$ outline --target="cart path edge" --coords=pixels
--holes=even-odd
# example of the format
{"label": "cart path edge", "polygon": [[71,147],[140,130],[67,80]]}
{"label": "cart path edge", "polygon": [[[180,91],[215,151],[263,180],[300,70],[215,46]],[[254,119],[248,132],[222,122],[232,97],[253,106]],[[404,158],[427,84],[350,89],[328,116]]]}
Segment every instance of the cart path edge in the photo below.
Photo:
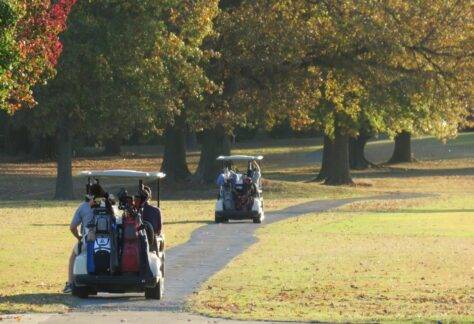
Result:
{"label": "cart path edge", "polygon": [[257,241],[255,231],[262,226],[294,217],[297,217],[312,213],[319,213],[340,207],[347,204],[359,201],[396,199],[411,199],[426,196],[421,194],[409,193],[389,193],[375,196],[312,201],[292,206],[279,210],[266,213],[265,218],[262,224],[255,224],[247,221],[218,224],[210,224],[202,226],[193,231],[189,240],[166,251],[165,296],[163,300],[145,300],[141,294],[100,294],[78,302],[74,309],[78,311],[123,310],[151,311],[155,310],[168,311],[179,311],[184,310],[187,297],[198,291],[202,284],[206,282],[213,275],[222,269],[233,259]]}

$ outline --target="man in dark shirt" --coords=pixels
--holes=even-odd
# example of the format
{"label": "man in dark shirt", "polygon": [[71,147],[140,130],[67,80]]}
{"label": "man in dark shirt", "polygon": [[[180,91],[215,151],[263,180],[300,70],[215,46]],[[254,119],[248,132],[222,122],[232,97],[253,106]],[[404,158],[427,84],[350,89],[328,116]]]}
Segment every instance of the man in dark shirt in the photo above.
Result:
{"label": "man in dark shirt", "polygon": [[143,209],[143,220],[148,222],[152,224],[156,236],[160,236],[162,233],[162,221],[161,212],[159,208],[151,205],[149,202],[152,196],[151,189],[146,186],[140,191],[139,196],[141,201],[141,205]]}

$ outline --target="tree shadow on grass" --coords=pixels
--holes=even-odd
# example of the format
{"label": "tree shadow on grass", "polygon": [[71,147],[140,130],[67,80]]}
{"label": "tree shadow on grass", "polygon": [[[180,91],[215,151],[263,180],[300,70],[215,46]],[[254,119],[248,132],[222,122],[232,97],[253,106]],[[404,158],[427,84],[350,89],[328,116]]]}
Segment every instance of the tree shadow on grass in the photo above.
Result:
{"label": "tree shadow on grass", "polygon": [[352,173],[357,178],[398,178],[421,177],[444,176],[474,176],[474,168],[451,168],[429,169],[409,169],[390,167],[382,167],[378,169],[374,169],[366,171],[356,171]]}
{"label": "tree shadow on grass", "polygon": [[431,214],[454,213],[473,213],[474,209],[401,209],[397,210],[356,210],[358,211],[344,210],[338,211],[338,213],[351,213],[358,212],[356,213],[365,212],[381,214]]}
{"label": "tree shadow on grass", "polygon": [[469,213],[474,212],[474,209],[432,209],[420,210],[402,209],[404,210],[388,211],[382,211],[382,213],[387,213],[402,214],[400,213],[407,214],[411,213],[416,214],[429,214],[450,213]]}
{"label": "tree shadow on grass", "polygon": [[[37,307],[44,307],[48,308],[48,306],[63,306],[67,308],[72,307],[77,303],[77,298],[61,293],[28,293],[26,294],[20,294],[8,296],[4,296],[0,297],[0,313],[13,314],[17,313],[21,313],[33,311]],[[8,304],[8,308],[4,308],[6,303],[7,306]]]}

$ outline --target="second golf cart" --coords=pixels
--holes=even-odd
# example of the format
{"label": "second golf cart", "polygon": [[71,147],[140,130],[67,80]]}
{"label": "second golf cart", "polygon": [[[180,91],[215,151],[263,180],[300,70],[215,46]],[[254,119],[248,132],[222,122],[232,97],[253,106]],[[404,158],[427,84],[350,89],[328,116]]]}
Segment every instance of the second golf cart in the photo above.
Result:
{"label": "second golf cart", "polygon": [[[255,223],[260,223],[264,220],[263,198],[260,163],[263,159],[263,156],[232,155],[233,156],[220,156],[216,159],[222,163],[222,172],[217,179],[217,183],[219,187],[218,199],[215,208],[215,223],[226,222],[230,220],[238,220],[251,219]],[[240,172],[238,168],[243,165],[245,166],[245,172]]]}
{"label": "second golf cart", "polygon": [[[148,204],[142,204],[142,199],[151,199],[151,189],[144,186],[143,181],[156,181],[157,199],[159,208],[159,181],[166,176],[160,172],[145,172],[126,170],[107,170],[105,171],[84,171],[79,174],[88,178],[87,187],[87,199],[94,199],[93,220],[88,224],[84,224],[86,228],[75,259],[73,270],[73,281],[72,294],[84,299],[99,292],[123,293],[128,292],[145,292],[146,299],[162,299],[164,290],[164,269],[165,263],[164,240],[161,234],[161,215],[159,210]],[[106,193],[98,183],[101,178],[133,178],[138,179],[138,192],[145,196],[130,196],[125,188],[121,188],[116,198]],[[158,225],[153,224],[153,219],[149,221],[149,214],[159,221]],[[95,188],[100,188],[103,194],[93,193]],[[145,208],[149,211],[147,218]]]}

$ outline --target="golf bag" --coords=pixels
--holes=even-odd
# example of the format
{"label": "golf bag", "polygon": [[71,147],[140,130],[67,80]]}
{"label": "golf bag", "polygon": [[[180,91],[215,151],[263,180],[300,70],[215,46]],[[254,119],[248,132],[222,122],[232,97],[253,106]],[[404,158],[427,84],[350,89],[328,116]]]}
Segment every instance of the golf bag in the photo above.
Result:
{"label": "golf bag", "polygon": [[140,266],[139,267],[140,261],[139,245],[138,236],[138,231],[139,225],[136,218],[129,216],[123,218],[122,223],[123,230],[122,235],[123,243],[121,261],[121,272],[139,272]]}
{"label": "golf bag", "polygon": [[87,238],[87,251],[88,255],[87,260],[88,265],[87,266],[89,273],[100,274],[113,274],[117,270],[118,264],[117,245],[116,226],[115,221],[106,208],[96,208],[94,211],[94,218],[92,224],[89,225],[89,232]]}
{"label": "golf bag", "polygon": [[140,216],[138,213],[137,215],[124,217],[122,221],[123,232],[122,236],[123,244],[121,262],[121,272],[128,272],[139,273],[140,276],[145,277],[152,277],[153,275],[150,268],[148,257],[149,246],[146,232],[140,221]]}
{"label": "golf bag", "polygon": [[223,201],[223,206],[225,210],[234,210],[235,208],[235,203],[232,190],[229,183],[229,185],[223,187],[222,191]]}

